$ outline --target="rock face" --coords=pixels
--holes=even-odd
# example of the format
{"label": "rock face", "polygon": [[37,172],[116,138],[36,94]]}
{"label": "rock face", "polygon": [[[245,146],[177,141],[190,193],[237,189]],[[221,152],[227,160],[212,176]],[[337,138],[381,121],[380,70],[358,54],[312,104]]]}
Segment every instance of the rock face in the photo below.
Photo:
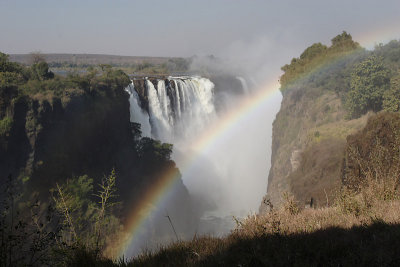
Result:
{"label": "rock face", "polygon": [[260,207],[260,213],[267,211],[266,203],[268,199],[275,207],[282,205],[282,193],[287,192],[294,195],[300,206],[306,205],[312,197],[317,206],[323,206],[333,200],[333,193],[340,186],[346,141],[346,137],[360,129],[365,125],[367,115],[355,120],[344,120],[345,111],[340,98],[335,92],[318,88],[309,88],[305,85],[284,91],[281,107],[273,124],[271,168],[268,179],[267,194]]}
{"label": "rock face", "polygon": [[55,97],[51,99],[38,99],[27,97],[18,99],[12,107],[13,119],[13,125],[10,136],[7,142],[7,148],[0,153],[1,161],[1,173],[12,174],[16,177],[20,175],[29,176],[32,183],[37,184],[44,188],[57,181],[63,180],[74,175],[81,175],[85,173],[93,177],[101,177],[114,167],[120,171],[121,181],[126,178],[128,171],[122,166],[124,159],[134,159],[133,140],[133,135],[130,128],[129,115],[129,106],[126,93],[122,91],[118,94],[107,96],[91,96],[84,94],[71,96],[65,103],[61,98]]}
{"label": "rock face", "polygon": [[[135,149],[135,139],[130,118],[128,94],[123,87],[105,95],[84,93],[76,94],[71,93],[67,99],[62,97],[54,97],[50,99],[41,99],[33,97],[22,97],[17,99],[9,109],[13,122],[10,134],[4,140],[0,140],[0,162],[1,184],[10,174],[15,178],[29,178],[26,186],[38,192],[47,200],[49,189],[55,186],[56,181],[62,183],[72,177],[86,174],[93,178],[96,185],[115,168],[117,175],[118,194],[124,203],[124,208],[128,209],[159,179],[160,173],[176,168],[174,161],[168,161],[148,167],[149,163],[143,162]],[[194,218],[189,193],[179,178],[174,187],[174,196],[170,201],[171,207],[169,211],[172,214],[184,211],[188,215],[184,218],[188,221]],[[187,223],[182,223],[179,229],[187,229]]]}

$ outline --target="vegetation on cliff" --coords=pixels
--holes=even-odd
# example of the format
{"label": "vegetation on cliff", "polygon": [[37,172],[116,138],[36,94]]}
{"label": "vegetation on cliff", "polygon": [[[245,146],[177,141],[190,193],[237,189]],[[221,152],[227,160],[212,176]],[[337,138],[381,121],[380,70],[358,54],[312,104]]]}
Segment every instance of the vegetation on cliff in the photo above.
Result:
{"label": "vegetation on cliff", "polygon": [[326,64],[339,59],[347,55],[358,52],[362,52],[360,45],[356,42],[353,41],[351,35],[345,32],[332,39],[332,45],[329,47],[320,43],[316,43],[307,48],[300,56],[299,58],[293,58],[290,64],[287,64],[281,68],[284,73],[280,78],[281,90],[285,90],[289,86],[297,82],[311,72],[320,67],[322,67]]}
{"label": "vegetation on cliff", "polygon": [[75,71],[82,72],[86,72],[88,68],[93,68],[103,64],[108,64],[113,67],[123,70],[125,73],[137,75],[168,75],[172,73],[181,73],[188,72],[191,64],[192,58],[179,58],[175,57],[171,58],[165,57],[146,57],[124,56],[93,54],[43,54],[39,52],[34,52],[27,54],[11,55],[11,60],[18,62],[23,65],[29,66],[40,61],[44,61],[48,62],[48,66],[56,73],[66,73]]}
{"label": "vegetation on cliff", "polygon": [[301,56],[282,68],[284,72],[281,78],[281,89],[284,96],[280,110],[273,125],[272,161],[268,185],[268,197],[277,205],[282,201],[281,194],[286,191],[293,193],[297,200],[305,204],[312,198],[321,205],[325,205],[328,199],[332,199],[337,188],[340,187],[343,174],[344,151],[347,136],[356,132],[364,126],[371,115],[382,110],[391,111],[398,111],[399,99],[397,91],[399,87],[398,78],[400,63],[398,54],[400,47],[400,41],[392,41],[385,45],[377,45],[373,51],[366,51],[353,41],[351,35],[344,32],[333,39],[331,47],[326,47],[320,44],[315,44],[306,49]]}
{"label": "vegetation on cliff", "polygon": [[[85,251],[95,258],[110,256],[116,239],[124,234],[122,223],[131,204],[136,202],[159,177],[160,173],[177,168],[171,159],[172,145],[141,137],[140,125],[130,122],[129,95],[123,90],[131,81],[125,73],[106,65],[88,69],[85,73],[70,73],[65,76],[54,75],[44,61],[39,61],[28,67],[9,61],[7,55],[0,53],[0,174],[0,197],[0,230],[3,237],[0,241],[0,266],[13,266],[17,263],[33,266],[53,265],[70,265],[77,251]],[[189,199],[188,193],[182,183],[178,183],[175,195],[170,201],[174,203]],[[187,217],[194,219],[188,200],[170,211],[171,215],[179,209],[186,210]]]}

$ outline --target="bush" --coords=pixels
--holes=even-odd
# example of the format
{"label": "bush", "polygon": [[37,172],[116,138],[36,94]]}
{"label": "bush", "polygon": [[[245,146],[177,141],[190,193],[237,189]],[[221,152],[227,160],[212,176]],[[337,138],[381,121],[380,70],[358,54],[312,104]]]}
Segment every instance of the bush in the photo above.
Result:
{"label": "bush", "polygon": [[350,86],[350,90],[347,95],[346,101],[346,105],[348,112],[350,118],[357,118],[371,110],[375,112],[380,111],[382,108],[383,96],[385,91],[389,89],[390,76],[389,70],[382,64],[382,59],[375,56],[371,56],[356,66],[352,73]]}
{"label": "bush", "polygon": [[393,112],[397,112],[400,111],[400,71],[397,75],[391,78],[390,87],[390,89],[385,92],[383,96],[383,109],[387,111]]}
{"label": "bush", "polygon": [[0,136],[8,136],[11,130],[12,125],[13,123],[13,119],[11,117],[7,116],[4,117],[4,118],[0,120]]}

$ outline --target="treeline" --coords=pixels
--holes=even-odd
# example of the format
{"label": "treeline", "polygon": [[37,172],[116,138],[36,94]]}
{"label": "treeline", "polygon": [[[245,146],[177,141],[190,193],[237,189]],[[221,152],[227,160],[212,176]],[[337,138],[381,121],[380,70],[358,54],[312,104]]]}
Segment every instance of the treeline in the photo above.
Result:
{"label": "treeline", "polygon": [[280,69],[285,72],[280,78],[280,82],[283,89],[296,82],[301,79],[303,75],[307,75],[310,71],[315,70],[315,68],[333,60],[346,55],[355,51],[362,49],[358,43],[353,41],[351,35],[345,32],[342,33],[331,40],[332,43],[330,47],[327,46],[320,43],[316,43],[307,48],[300,56],[299,58],[293,58],[290,64],[285,65]]}
{"label": "treeline", "polygon": [[5,143],[4,139],[9,135],[12,125],[12,110],[13,106],[17,101],[21,101],[25,98],[33,98],[41,100],[45,99],[52,101],[54,97],[62,98],[63,102],[67,102],[72,96],[86,94],[97,95],[95,94],[103,95],[117,93],[118,89],[124,88],[130,83],[130,79],[125,73],[120,70],[116,70],[108,66],[97,68],[92,67],[83,75],[71,72],[65,77],[57,75],[50,71],[49,66],[45,61],[38,61],[28,67],[22,65],[8,60],[8,55],[0,52],[0,143]]}
{"label": "treeline", "polygon": [[[107,64],[112,67],[121,68],[130,73],[159,74],[167,74],[179,72],[185,72],[189,71],[191,62],[191,58],[169,58],[166,62],[159,64],[144,61],[139,63],[113,63]],[[63,62],[50,62],[48,65],[51,69],[58,70],[85,69],[95,66],[97,64],[83,63],[75,63],[67,61]]]}
{"label": "treeline", "polygon": [[385,45],[380,44],[372,51],[368,51],[360,47],[358,43],[353,41],[350,34],[344,32],[332,39],[332,43],[330,47],[317,43],[309,47],[297,58],[292,59],[291,63],[281,67],[284,72],[280,79],[282,91],[305,87],[310,88],[316,94],[320,93],[324,90],[331,90],[335,92],[340,96],[348,114],[348,118],[357,118],[370,111],[376,112],[382,110],[395,112],[400,110],[400,42],[394,40]]}

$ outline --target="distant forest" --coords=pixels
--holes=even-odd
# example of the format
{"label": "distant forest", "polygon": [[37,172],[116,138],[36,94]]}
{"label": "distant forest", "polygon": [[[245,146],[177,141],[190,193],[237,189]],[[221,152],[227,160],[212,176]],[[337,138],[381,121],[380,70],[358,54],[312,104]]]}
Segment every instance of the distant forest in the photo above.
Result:
{"label": "distant forest", "polygon": [[29,54],[18,54],[10,55],[10,61],[17,62],[24,65],[29,66],[33,64],[39,60],[47,62],[51,70],[57,73],[66,73],[64,72],[75,70],[75,71],[84,70],[89,67],[94,67],[103,64],[109,65],[113,67],[117,67],[129,74],[160,74],[183,73],[189,71],[192,58],[166,57],[150,57],[128,56],[107,55],[93,54],[43,54],[39,52],[33,52]]}

